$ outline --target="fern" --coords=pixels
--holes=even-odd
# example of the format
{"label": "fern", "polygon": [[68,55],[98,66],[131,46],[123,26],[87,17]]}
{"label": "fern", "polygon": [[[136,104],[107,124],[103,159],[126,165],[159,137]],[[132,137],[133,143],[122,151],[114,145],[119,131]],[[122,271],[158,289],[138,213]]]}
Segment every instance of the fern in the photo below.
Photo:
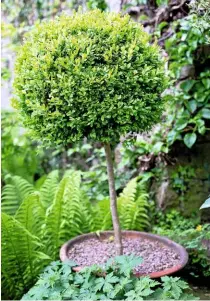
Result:
{"label": "fern", "polygon": [[108,230],[112,229],[112,222],[110,208],[110,204],[109,199],[105,199],[103,200],[98,202],[93,208],[92,214],[93,224],[93,231],[102,230]]}
{"label": "fern", "polygon": [[69,177],[68,178],[68,185],[66,186],[65,197],[67,216],[68,219],[66,228],[68,232],[66,237],[73,237],[77,235],[82,233],[81,229],[82,227],[82,222],[83,224],[82,216],[84,219],[84,215],[82,215],[81,194],[80,183],[81,185],[81,176],[80,172],[75,172]]}
{"label": "fern", "polygon": [[54,170],[56,171],[52,171],[47,177],[40,189],[40,200],[43,206],[43,207],[47,209],[52,203],[55,196],[56,190],[58,186],[58,181],[59,175],[58,170]]}
{"label": "fern", "polygon": [[[148,200],[148,195],[145,191],[143,185],[137,182],[137,178],[134,178],[127,184],[123,191],[120,195],[117,200],[118,211],[121,225],[122,229],[131,230],[142,230],[149,226],[147,209],[148,205],[147,198]],[[104,199],[96,204],[93,208],[91,212],[92,220],[92,231],[103,230],[108,230],[112,228],[112,222],[110,208],[110,204],[109,199]]]}
{"label": "fern", "polygon": [[80,199],[80,205],[81,207],[80,211],[81,217],[81,232],[84,233],[88,233],[93,231],[93,223],[94,221],[92,217],[93,211],[92,209],[93,207],[86,194],[82,191],[81,190]]}
{"label": "fern", "polygon": [[62,244],[63,240],[61,236],[61,231],[66,221],[65,203],[64,199],[64,195],[68,178],[63,178],[65,179],[62,179],[59,185],[53,201],[53,203],[48,209],[46,213],[46,220],[45,224],[46,224],[45,236],[44,238],[46,242],[46,245],[48,249],[47,251],[53,259],[57,257],[58,247]]}
{"label": "fern", "polygon": [[13,215],[14,215],[19,206],[24,199],[26,197],[31,193],[35,191],[34,186],[27,181],[19,176],[14,176],[12,177],[11,178],[11,182],[5,185],[3,189],[2,196],[2,211],[8,214]]}
{"label": "fern", "polygon": [[25,291],[29,287],[36,281],[36,277],[42,269],[49,261],[45,255],[39,251],[41,246],[39,239],[24,228],[23,225],[16,220],[12,217],[2,212],[2,288],[11,299],[18,299]]}
{"label": "fern", "polygon": [[118,204],[119,216],[122,229],[133,230],[142,230],[146,228],[149,224],[148,219],[148,214],[147,210],[148,204],[147,199],[148,201],[148,195],[145,191],[143,185],[137,182],[137,178],[133,178],[127,185],[117,200]]}
{"label": "fern", "polygon": [[38,193],[33,193],[26,197],[25,199],[20,206],[15,215],[15,219],[21,223],[29,232],[39,237],[43,236],[42,235],[42,229],[44,222],[45,216],[45,212],[40,201],[40,194]]}
{"label": "fern", "polygon": [[[134,178],[127,184],[123,191],[120,195],[117,200],[118,211],[121,225],[122,229],[131,230],[142,230],[146,228],[149,224],[148,219],[148,214],[147,210],[148,204],[147,199],[148,201],[148,195],[145,191],[143,185],[137,182],[137,178]],[[92,231],[103,230],[108,230],[112,228],[112,222],[110,210],[110,206],[109,199],[105,199],[97,203],[94,207],[92,214],[93,223]]]}
{"label": "fern", "polygon": [[46,215],[46,231],[45,235],[49,253],[53,258],[57,258],[58,251],[60,246],[67,240],[72,237],[82,233],[81,229],[82,221],[81,214],[80,191],[79,187],[80,185],[80,172],[75,172],[64,176],[59,185],[52,205],[48,209]]}

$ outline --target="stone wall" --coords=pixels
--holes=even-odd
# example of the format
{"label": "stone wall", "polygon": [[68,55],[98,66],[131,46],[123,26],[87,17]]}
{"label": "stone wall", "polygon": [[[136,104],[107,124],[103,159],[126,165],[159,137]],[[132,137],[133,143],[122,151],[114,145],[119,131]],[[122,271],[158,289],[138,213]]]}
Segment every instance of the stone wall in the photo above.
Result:
{"label": "stone wall", "polygon": [[[165,167],[165,168],[158,182],[159,183],[153,183],[152,187],[155,191],[155,197],[157,202],[160,207],[164,209],[171,208],[176,208],[183,209],[183,213],[189,216],[194,212],[198,211],[201,205],[207,198],[210,194],[210,133],[199,139],[191,149],[186,148],[182,142],[176,143],[173,148],[172,152],[169,154],[174,158],[176,158],[176,164]],[[195,175],[190,178],[189,183],[187,183],[187,191],[183,194],[184,200],[182,205],[180,199],[180,193],[177,193],[177,189],[174,189],[174,178],[173,176],[177,171],[180,166],[185,167],[191,167],[194,171]],[[204,218],[210,221],[210,209],[204,209],[200,211],[203,217]]]}

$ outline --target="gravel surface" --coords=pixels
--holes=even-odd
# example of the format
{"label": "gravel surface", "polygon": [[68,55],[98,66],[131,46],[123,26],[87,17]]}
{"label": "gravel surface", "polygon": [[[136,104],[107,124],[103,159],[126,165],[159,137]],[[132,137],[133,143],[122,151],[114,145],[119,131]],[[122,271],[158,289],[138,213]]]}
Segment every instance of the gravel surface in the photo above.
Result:
{"label": "gravel surface", "polygon": [[[123,238],[123,254],[129,255],[130,254],[135,254],[135,255],[143,258],[143,263],[136,267],[135,271],[146,274],[163,270],[174,266],[179,264],[180,258],[178,254],[174,250],[159,242],[153,241],[146,239],[135,239]],[[76,262],[80,266],[87,266],[95,264],[101,264],[107,261],[108,258],[115,256],[114,243],[115,242],[107,240],[105,241],[101,241],[95,238],[92,238],[76,244],[69,250],[68,258]]]}

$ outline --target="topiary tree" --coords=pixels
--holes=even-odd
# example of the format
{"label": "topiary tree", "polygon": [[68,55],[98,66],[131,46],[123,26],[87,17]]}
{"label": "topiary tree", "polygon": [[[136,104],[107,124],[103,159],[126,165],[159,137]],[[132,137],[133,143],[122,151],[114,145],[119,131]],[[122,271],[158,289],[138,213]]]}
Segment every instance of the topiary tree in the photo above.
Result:
{"label": "topiary tree", "polygon": [[166,81],[164,73],[163,61],[160,57],[158,46],[149,44],[149,37],[140,25],[130,20],[128,15],[123,17],[118,14],[103,13],[97,10],[82,14],[77,12],[71,16],[62,16],[52,21],[39,24],[28,34],[17,58],[16,65],[16,76],[14,85],[17,98],[15,104],[22,113],[25,125],[32,130],[33,136],[43,141],[44,145],[65,145],[80,140],[85,137],[92,141],[99,141],[103,143],[106,155],[110,197],[110,202],[117,254],[122,254],[121,234],[117,209],[113,164],[110,144],[118,142],[120,136],[130,132],[140,132],[149,130],[153,124],[159,121],[163,106],[163,101],[160,95],[165,87]]}

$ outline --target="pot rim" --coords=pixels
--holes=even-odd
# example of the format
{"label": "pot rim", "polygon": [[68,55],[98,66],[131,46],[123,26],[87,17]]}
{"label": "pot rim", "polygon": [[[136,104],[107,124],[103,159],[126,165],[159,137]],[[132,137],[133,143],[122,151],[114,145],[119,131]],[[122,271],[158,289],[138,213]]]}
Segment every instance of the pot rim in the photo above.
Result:
{"label": "pot rim", "polygon": [[[180,258],[180,263],[170,268],[160,271],[147,274],[139,273],[135,273],[135,277],[148,276],[151,278],[159,278],[163,276],[170,275],[180,270],[187,264],[188,260],[188,254],[185,248],[164,236],[160,236],[155,234],[143,232],[135,231],[125,230],[123,231],[122,232],[122,236],[132,238],[144,238],[157,241],[166,245],[171,248],[172,248],[179,254]],[[97,234],[94,232],[90,232],[92,233],[84,234],[80,235],[70,240],[63,244],[60,250],[60,257],[61,261],[69,260],[68,256],[68,252],[71,247],[75,244],[91,238],[98,238]],[[102,231],[100,232],[100,236],[103,240],[103,237],[106,238],[114,235],[114,231]],[[77,272],[83,269],[86,266],[78,266],[73,268],[73,270]]]}

